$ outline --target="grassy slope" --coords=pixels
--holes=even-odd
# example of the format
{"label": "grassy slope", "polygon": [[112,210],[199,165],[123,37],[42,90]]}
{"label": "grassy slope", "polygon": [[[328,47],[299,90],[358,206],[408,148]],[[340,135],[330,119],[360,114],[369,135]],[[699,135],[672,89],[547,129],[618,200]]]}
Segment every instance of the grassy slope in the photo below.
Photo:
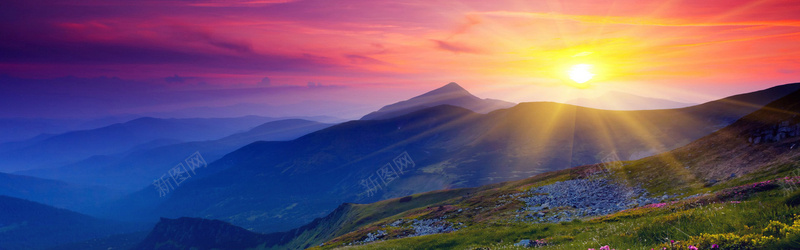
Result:
{"label": "grassy slope", "polygon": [[362,227],[383,219],[397,217],[407,211],[428,206],[445,200],[449,200],[464,196],[476,189],[456,189],[452,190],[435,191],[427,193],[417,194],[401,198],[386,200],[370,204],[343,204],[328,216],[312,223],[314,226],[305,230],[301,229],[301,233],[288,244],[273,247],[278,249],[289,248],[305,248],[319,244],[335,237],[337,237]]}
{"label": "grassy slope", "polygon": [[[797,124],[797,112],[785,112],[797,110],[800,93],[795,93],[773,103],[767,108],[742,118],[734,124],[686,146],[667,153],[631,162],[624,162],[607,177],[620,183],[635,184],[646,189],[653,195],[680,194],[684,197],[705,194],[659,207],[626,210],[610,215],[557,224],[548,223],[536,224],[514,222],[511,218],[523,204],[506,198],[511,194],[561,180],[583,178],[585,173],[594,171],[598,165],[580,167],[538,175],[528,179],[488,186],[473,194],[460,199],[443,201],[429,207],[412,210],[381,220],[327,242],[322,248],[342,247],[365,238],[367,234],[382,230],[389,232],[383,241],[346,248],[385,249],[432,249],[449,248],[468,249],[480,247],[497,248],[514,248],[511,244],[522,239],[545,239],[552,243],[547,249],[565,249],[596,248],[608,244],[619,249],[639,249],[669,246],[664,243],[673,240],[710,246],[708,242],[746,241],[751,243],[729,243],[745,249],[766,248],[800,248],[800,219],[794,234],[791,228],[794,215],[800,214],[800,210],[792,200],[800,198],[800,193],[788,194],[783,181],[761,182],[796,175],[793,171],[800,166],[800,152],[796,146],[800,141],[797,137],[776,142],[753,145],[746,141],[753,132],[768,129],[784,120]],[[464,223],[467,227],[453,233],[401,238],[408,233],[390,224],[399,218],[411,219],[442,218],[451,223]],[[772,242],[765,231],[771,220],[789,225],[788,233],[776,233]],[[733,233],[725,236],[700,236],[705,233],[710,234]],[[762,244],[747,248],[746,244]]]}
{"label": "grassy slope", "polygon": [[[691,198],[661,207],[629,209],[610,215],[554,224],[550,223],[537,224],[508,221],[519,204],[510,204],[496,209],[496,205],[504,204],[503,195],[562,179],[580,176],[581,170],[589,167],[555,172],[545,176],[505,184],[483,190],[471,196],[444,201],[433,206],[406,211],[371,224],[327,242],[323,249],[341,247],[347,243],[363,239],[365,235],[378,229],[390,230],[391,226],[383,227],[399,218],[432,218],[450,214],[448,221],[458,221],[467,224],[466,228],[450,233],[387,240],[359,246],[348,246],[344,248],[385,249],[439,249],[446,248],[469,249],[484,247],[493,249],[518,248],[511,245],[522,239],[545,239],[555,244],[542,249],[567,249],[598,248],[603,245],[610,245],[618,249],[641,249],[658,247],[670,240],[684,241],[704,233],[716,234],[731,233],[738,235],[759,235],[772,219],[791,225],[793,215],[800,214],[800,207],[786,205],[787,197],[781,186],[774,183],[764,190],[746,190],[744,195],[730,195],[731,190],[742,190],[742,188],[717,186],[708,189],[689,180],[672,182],[671,188],[690,194],[712,192],[698,198]],[[775,164],[728,182],[724,186],[731,186],[744,180],[780,178],[792,170],[785,164]],[[783,237],[785,241],[763,246],[767,248],[779,248],[799,237]],[[473,208],[473,211],[457,214],[446,208],[451,206],[458,208]],[[445,212],[437,213],[438,205],[445,206]],[[799,192],[789,196],[800,196]],[[654,185],[659,189],[664,185]],[[737,204],[730,201],[742,201]]]}

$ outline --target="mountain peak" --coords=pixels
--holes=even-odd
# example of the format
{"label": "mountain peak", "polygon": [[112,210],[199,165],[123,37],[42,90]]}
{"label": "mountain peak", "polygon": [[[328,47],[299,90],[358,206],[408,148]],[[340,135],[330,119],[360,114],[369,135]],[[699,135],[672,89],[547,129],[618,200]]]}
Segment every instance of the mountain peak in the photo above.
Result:
{"label": "mountain peak", "polygon": [[438,89],[454,91],[456,90],[461,91],[466,91],[464,88],[457,83],[455,82],[451,82]]}
{"label": "mountain peak", "polygon": [[455,82],[451,82],[443,86],[407,100],[385,106],[375,112],[365,115],[361,120],[366,120],[385,119],[398,116],[422,109],[445,104],[466,108],[479,113],[486,113],[498,109],[512,107],[514,103],[496,100],[478,98],[472,94]]}
{"label": "mountain peak", "polygon": [[427,97],[444,95],[451,96],[466,96],[475,97],[472,94],[455,82],[450,82],[450,83],[421,95],[411,99]]}

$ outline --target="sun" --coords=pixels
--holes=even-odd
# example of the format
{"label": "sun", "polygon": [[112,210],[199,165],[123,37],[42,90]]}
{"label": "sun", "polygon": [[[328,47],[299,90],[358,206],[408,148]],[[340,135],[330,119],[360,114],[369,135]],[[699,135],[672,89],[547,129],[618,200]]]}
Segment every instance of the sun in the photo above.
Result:
{"label": "sun", "polygon": [[578,64],[573,66],[572,66],[570,70],[568,72],[569,77],[574,81],[579,84],[582,84],[592,79],[595,75],[589,71],[594,67],[592,65],[588,64]]}

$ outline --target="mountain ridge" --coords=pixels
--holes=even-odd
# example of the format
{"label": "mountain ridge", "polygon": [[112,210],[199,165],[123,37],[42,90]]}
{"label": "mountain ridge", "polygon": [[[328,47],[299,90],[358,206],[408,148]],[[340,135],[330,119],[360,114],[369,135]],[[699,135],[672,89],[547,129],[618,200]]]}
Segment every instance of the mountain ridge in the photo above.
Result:
{"label": "mountain ridge", "polygon": [[162,139],[189,141],[216,139],[274,120],[274,118],[248,116],[237,118],[208,118],[186,119],[164,119],[148,117],[139,118],[122,123],[118,123],[94,129],[72,131],[52,136],[30,145],[0,153],[0,171],[9,172],[21,171],[39,168],[55,167],[75,162],[96,155],[110,155],[122,153],[139,145]]}
{"label": "mountain ridge", "polygon": [[334,125],[299,119],[285,119],[265,122],[246,131],[233,134],[214,140],[168,143],[164,145],[156,145],[129,152],[124,156],[120,157],[108,156],[93,156],[76,163],[54,168],[23,171],[18,173],[44,178],[58,179],[74,183],[78,183],[105,186],[123,190],[136,190],[152,182],[152,179],[161,174],[175,163],[195,152],[199,152],[207,161],[211,162],[240,147],[259,140],[287,140],[294,139],[302,135]]}
{"label": "mountain ridge", "polygon": [[[601,171],[610,164],[604,163],[578,167],[539,174],[522,180],[485,185],[480,187],[454,190],[443,190],[380,201],[366,205],[342,204],[329,214],[301,227],[285,232],[284,235],[296,235],[294,240],[266,241],[288,249],[306,248],[325,242],[324,247],[331,243],[360,241],[368,237],[367,233],[375,234],[375,227],[363,227],[377,221],[395,218],[403,214],[425,213],[437,214],[437,210],[446,213],[456,213],[450,203],[467,201],[471,209],[478,206],[492,208],[493,204],[485,204],[485,198],[474,197],[468,194],[483,192],[482,196],[499,197],[507,191],[533,185],[538,181],[546,181],[552,179],[563,180],[565,174],[569,178],[587,178],[588,173]],[[732,139],[746,144],[749,137],[735,131],[741,124],[755,121],[760,124],[772,128],[775,121],[780,122],[787,117],[796,117],[800,108],[800,91],[796,91],[768,104],[768,106],[745,116],[725,128],[675,150],[639,160],[617,164],[630,174],[607,175],[611,178],[624,178],[633,183],[643,183],[651,193],[660,195],[660,191],[675,192],[684,192],[689,188],[701,188],[705,185],[713,185],[719,182],[709,183],[710,178],[699,179],[691,176],[703,176],[696,173],[687,175],[683,165],[692,172],[705,166],[729,166],[722,162],[702,162],[702,166],[686,164],[682,158],[688,155],[706,152],[711,147],[702,141],[720,137]],[[443,195],[437,201],[423,202],[416,208],[404,211],[390,212],[386,208],[402,206],[411,202],[419,201],[421,197],[429,197],[433,195]],[[776,110],[785,110],[791,108],[797,110],[789,113],[779,112],[784,115],[764,123],[761,117],[767,111],[774,109],[783,102],[791,103]],[[764,146],[786,149],[787,145],[796,141],[800,132],[800,126],[794,126],[799,129],[786,131],[795,134],[788,139]],[[760,152],[764,148],[754,148],[744,151],[751,154]],[[355,212],[360,205],[372,208]],[[709,158],[705,155],[701,154],[693,156],[697,158]],[[737,177],[748,173],[735,171]],[[350,228],[344,232],[332,228]],[[726,101],[742,100],[741,96]],[[360,217],[355,214],[370,211]],[[621,170],[610,169],[616,172],[625,173]],[[662,185],[667,185],[668,190],[664,190]],[[766,173],[773,171],[765,168]],[[337,240],[329,241],[337,236]],[[697,150],[704,147],[707,150]],[[475,215],[490,217],[490,215]],[[555,106],[560,104],[548,103]],[[375,207],[382,206],[382,210]],[[758,166],[763,167],[765,163]]]}
{"label": "mountain ridge", "polygon": [[665,109],[671,109],[682,108],[696,105],[698,104],[684,103],[671,100],[649,97],[645,97],[623,92],[614,91],[610,91],[596,98],[581,98],[570,100],[564,103],[580,106],[600,109],[613,110],[642,110]]}
{"label": "mountain ridge", "polygon": [[[454,106],[438,106],[391,119],[351,121],[309,134],[292,141],[253,143],[236,151],[208,166],[227,170],[189,184],[178,190],[155,210],[154,214],[163,217],[192,216],[210,214],[239,226],[260,232],[285,231],[322,216],[344,202],[369,202],[439,189],[470,187],[525,178],[539,173],[600,162],[612,150],[623,159],[635,159],[683,146],[728,124],[783,95],[786,88],[798,88],[795,84],[728,98],[683,109],[638,111],[607,111],[554,103],[522,103],[512,108],[480,114]],[[416,163],[416,170],[406,173],[375,193],[367,192],[359,183],[404,152]],[[219,202],[232,197],[248,200],[248,204],[228,208]],[[277,218],[298,218],[294,223]],[[281,215],[271,218],[262,215]],[[254,220],[240,220],[243,216]],[[744,99],[754,103],[741,103]],[[291,210],[285,208],[296,203]]]}

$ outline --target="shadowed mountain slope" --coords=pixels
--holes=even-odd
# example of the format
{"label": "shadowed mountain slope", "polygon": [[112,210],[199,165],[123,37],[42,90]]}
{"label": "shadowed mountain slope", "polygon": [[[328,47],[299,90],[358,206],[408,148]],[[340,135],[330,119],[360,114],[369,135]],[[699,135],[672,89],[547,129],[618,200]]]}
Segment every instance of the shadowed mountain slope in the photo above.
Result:
{"label": "shadowed mountain slope", "polygon": [[60,209],[29,201],[0,195],[0,248],[7,249],[39,249],[66,243],[85,240],[143,229],[139,226],[97,219],[89,216],[62,209]]}

